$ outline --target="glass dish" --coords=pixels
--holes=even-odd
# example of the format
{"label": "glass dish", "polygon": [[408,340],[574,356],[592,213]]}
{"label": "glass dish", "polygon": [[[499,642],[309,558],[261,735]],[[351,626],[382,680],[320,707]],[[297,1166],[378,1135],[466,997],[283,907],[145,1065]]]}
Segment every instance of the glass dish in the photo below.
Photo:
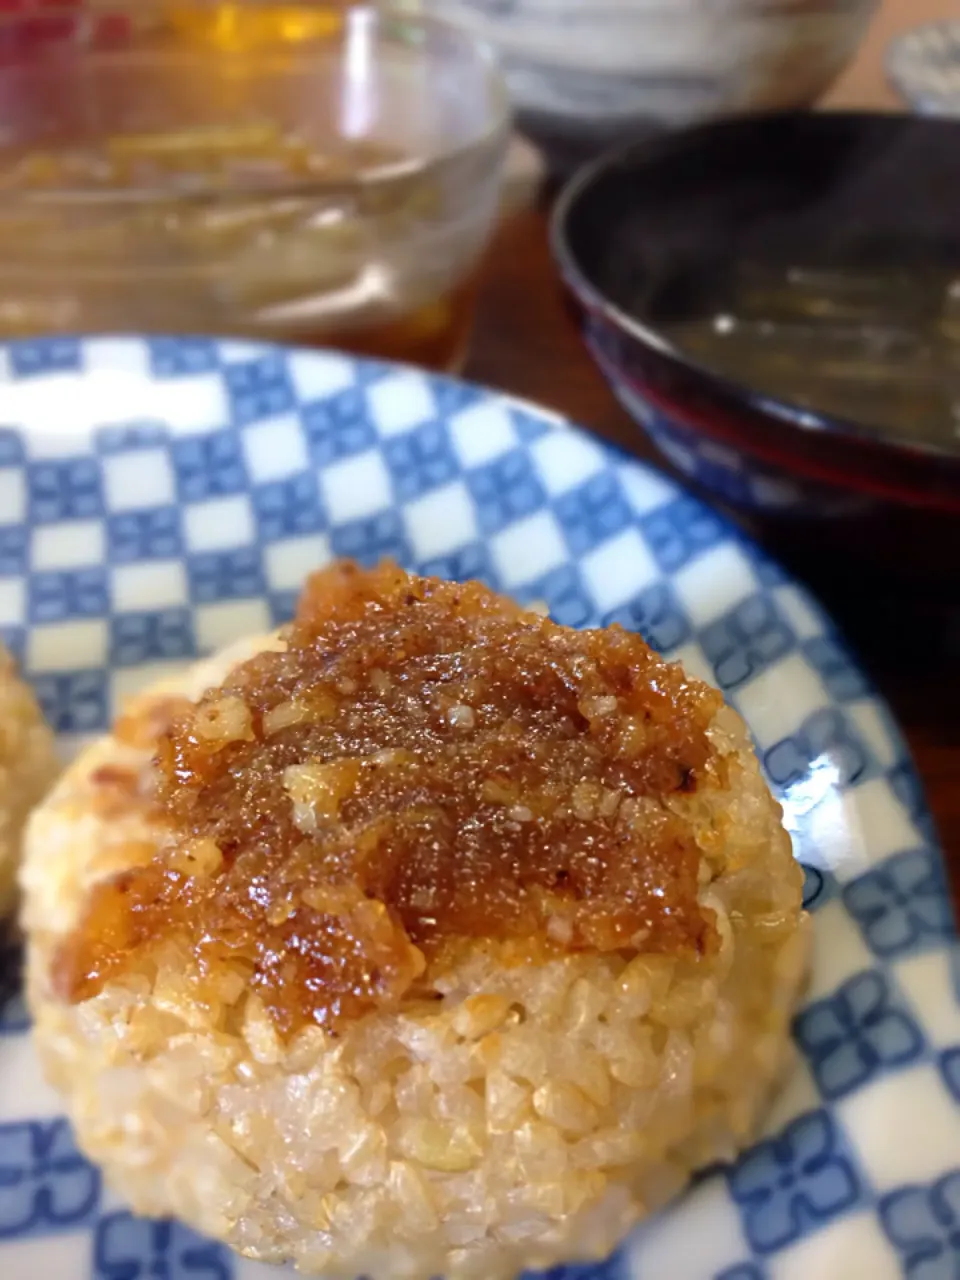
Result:
{"label": "glass dish", "polygon": [[[263,22],[266,5],[196,5],[130,9],[102,5],[47,29],[7,18],[0,29],[0,337],[80,331],[213,332],[337,346],[439,368],[454,368],[464,356],[472,314],[475,268],[493,223],[509,122],[506,94],[495,65],[482,45],[442,22],[361,5],[311,7],[311,23],[299,27]],[[234,38],[221,38],[228,9]]]}

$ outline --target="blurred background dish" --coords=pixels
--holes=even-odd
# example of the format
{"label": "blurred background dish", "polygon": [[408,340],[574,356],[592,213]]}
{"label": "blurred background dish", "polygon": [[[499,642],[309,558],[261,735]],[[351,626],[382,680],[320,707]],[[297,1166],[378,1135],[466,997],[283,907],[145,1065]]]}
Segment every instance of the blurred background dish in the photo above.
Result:
{"label": "blurred background dish", "polygon": [[614,141],[621,141],[650,129],[741,112],[813,105],[854,56],[877,4],[871,0],[731,0],[719,5],[697,0],[499,0],[422,0],[424,7],[492,43],[498,50],[522,128],[544,149],[555,168],[567,168]]}
{"label": "blurred background dish", "polygon": [[583,310],[586,340],[622,403],[681,472],[735,505],[793,514],[840,514],[885,502],[960,512],[960,123],[890,115],[795,113],[705,125],[615,152],[578,176],[558,203],[553,222],[553,247],[565,279]]}
{"label": "blurred background dish", "polygon": [[100,6],[93,21],[0,19],[0,337],[87,329],[233,333],[344,347],[446,369],[462,362],[473,312],[476,267],[494,220],[510,121],[505,89],[491,57],[472,37],[433,19],[395,15],[364,5],[314,6],[309,24],[289,28],[304,6],[240,6],[244,21],[231,33],[228,5]]}
{"label": "blurred background dish", "polygon": [[925,25],[903,35],[892,43],[887,60],[888,76],[898,92],[917,110],[928,114],[947,115],[960,115],[960,19]]}

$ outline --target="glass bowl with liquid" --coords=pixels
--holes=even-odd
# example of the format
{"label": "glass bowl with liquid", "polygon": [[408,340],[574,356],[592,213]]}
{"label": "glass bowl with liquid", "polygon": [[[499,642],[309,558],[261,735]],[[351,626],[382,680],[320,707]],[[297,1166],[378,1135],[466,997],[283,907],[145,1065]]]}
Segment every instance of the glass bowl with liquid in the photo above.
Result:
{"label": "glass bowl with liquid", "polygon": [[94,6],[51,20],[6,17],[0,28],[0,339],[47,333],[109,331],[216,333],[338,347],[441,369],[455,368],[466,355],[478,262],[493,225],[509,128],[507,96],[494,62],[483,46],[441,21],[365,6],[200,3]]}

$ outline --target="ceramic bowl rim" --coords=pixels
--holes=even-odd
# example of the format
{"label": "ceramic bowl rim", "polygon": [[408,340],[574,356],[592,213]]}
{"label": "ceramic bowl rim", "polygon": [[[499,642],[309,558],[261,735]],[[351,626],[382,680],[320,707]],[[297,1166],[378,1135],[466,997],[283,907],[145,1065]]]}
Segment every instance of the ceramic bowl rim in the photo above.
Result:
{"label": "ceramic bowl rim", "polygon": [[[637,171],[649,161],[651,153],[662,145],[665,134],[618,144],[584,166],[562,188],[550,216],[549,245],[565,282],[591,309],[601,314],[608,323],[642,346],[653,351],[672,367],[721,391],[740,407],[775,420],[784,428],[794,428],[807,435],[843,437],[891,456],[907,454],[934,462],[960,463],[960,445],[943,447],[926,440],[912,440],[890,434],[863,422],[801,407],[754,389],[749,384],[721,375],[674,346],[661,333],[614,302],[588,275],[572,246],[568,223],[574,210],[609,172],[621,166]],[[809,111],[786,110],[729,117],[698,123],[671,135],[689,137],[697,134],[733,130],[758,121],[809,117]],[[862,111],[827,111],[815,113],[819,119],[843,119],[848,121],[903,120],[902,114]],[[960,139],[960,121],[923,117],[925,124],[955,128]]]}

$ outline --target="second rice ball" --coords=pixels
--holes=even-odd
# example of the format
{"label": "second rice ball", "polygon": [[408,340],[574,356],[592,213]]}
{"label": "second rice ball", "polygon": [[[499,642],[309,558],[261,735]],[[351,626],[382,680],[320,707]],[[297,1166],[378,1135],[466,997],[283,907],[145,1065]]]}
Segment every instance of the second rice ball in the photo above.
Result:
{"label": "second rice ball", "polygon": [[59,769],[53,734],[46,724],[33,693],[19,676],[12,658],[0,644],[0,919],[9,915],[15,903],[16,878],[20,858],[23,829],[29,812],[50,787]]}

